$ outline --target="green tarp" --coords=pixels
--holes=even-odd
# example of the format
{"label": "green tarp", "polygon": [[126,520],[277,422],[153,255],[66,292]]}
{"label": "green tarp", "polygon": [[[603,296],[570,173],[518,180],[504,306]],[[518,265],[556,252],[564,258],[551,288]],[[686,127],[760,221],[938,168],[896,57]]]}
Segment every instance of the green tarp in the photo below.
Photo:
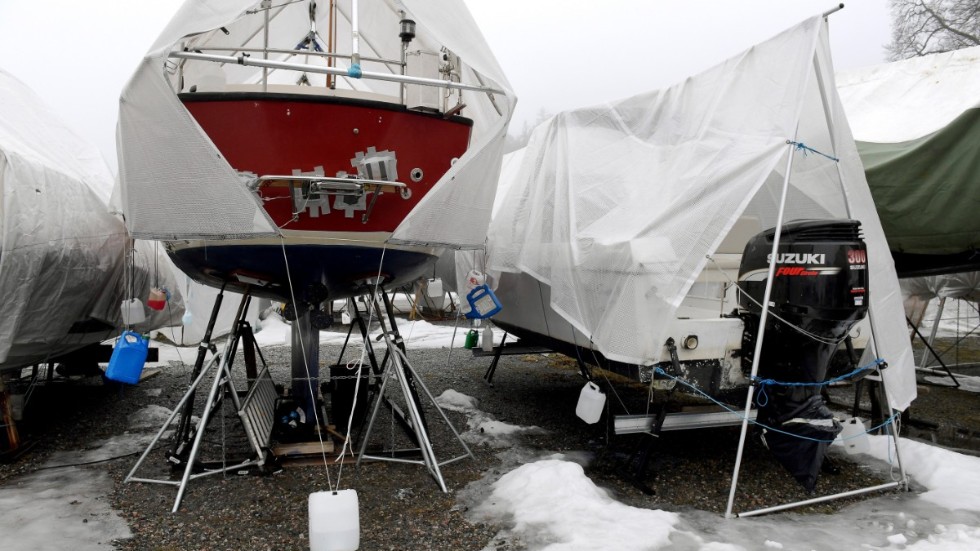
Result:
{"label": "green tarp", "polygon": [[879,143],[857,142],[869,185],[890,247],[895,256],[900,272],[911,273],[935,272],[938,264],[958,258],[960,264],[972,261],[980,262],[980,213],[980,108],[967,110],[942,129],[918,139],[897,143]]}

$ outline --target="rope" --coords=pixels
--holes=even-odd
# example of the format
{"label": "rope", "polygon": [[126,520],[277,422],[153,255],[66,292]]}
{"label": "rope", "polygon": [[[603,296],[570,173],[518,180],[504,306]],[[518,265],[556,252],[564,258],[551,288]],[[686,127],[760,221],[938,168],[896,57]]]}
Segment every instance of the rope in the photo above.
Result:
{"label": "rope", "polygon": [[756,403],[761,407],[765,407],[768,403],[768,396],[766,393],[766,386],[773,386],[796,387],[825,387],[835,383],[850,379],[858,374],[886,363],[883,359],[877,358],[868,364],[857,368],[851,372],[822,382],[784,382],[768,378],[752,377],[751,381],[759,386],[759,392],[756,398]]}
{"label": "rope", "polygon": [[805,157],[810,151],[833,161],[839,163],[840,159],[824,153],[814,149],[808,146],[801,142],[788,140],[785,142],[789,145],[795,146],[796,150],[802,152]]}
{"label": "rope", "polygon": [[[612,383],[608,378],[603,367],[595,353],[594,344],[590,336],[589,350],[601,375],[627,415],[631,414],[630,413],[629,409],[616,391]],[[578,356],[578,348],[576,345],[576,353]],[[573,331],[573,340],[574,338],[574,329]],[[581,357],[578,358],[581,362]]]}
{"label": "rope", "polygon": [[[341,450],[335,462],[339,463],[337,487],[340,486],[344,463],[343,460],[348,450],[354,454],[351,441],[351,433],[353,426],[353,421],[361,379],[360,374],[367,355],[367,346],[362,340],[360,357],[356,362],[357,375],[351,409],[348,419],[348,424]],[[375,307],[380,308],[377,302],[377,295],[381,280],[384,259],[387,248],[387,241],[383,246],[379,262],[379,266],[371,296],[371,302],[368,306],[369,315],[365,329],[367,334],[365,340],[370,339],[370,333]],[[382,315],[379,310],[379,320]],[[384,372],[385,377],[390,373]],[[351,362],[346,365],[350,368]],[[381,399],[380,395],[377,399]]]}
{"label": "rope", "polygon": [[[837,346],[845,340],[847,335],[838,339],[831,339],[820,336],[792,323],[776,314],[772,309],[768,309],[769,315],[792,329],[805,336],[820,343]],[[761,303],[753,297],[739,285],[737,281],[731,279],[728,275],[717,263],[710,255],[704,255],[716,268],[728,282],[732,286],[734,287],[744,295],[753,303],[761,309],[763,307]]]}
{"label": "rope", "polygon": [[[691,389],[698,395],[710,401],[721,408],[742,420],[767,430],[804,440],[822,443],[831,443],[837,439],[844,440],[848,440],[862,436],[860,433],[846,438],[841,437],[829,440],[813,438],[777,429],[751,418],[747,418],[743,412],[732,409],[731,407],[709,395],[693,384],[683,379],[670,375],[658,367],[654,369],[656,373],[683,385]],[[902,412],[897,412],[880,424],[871,428],[866,430],[863,434],[869,434],[896,422],[899,418]]]}

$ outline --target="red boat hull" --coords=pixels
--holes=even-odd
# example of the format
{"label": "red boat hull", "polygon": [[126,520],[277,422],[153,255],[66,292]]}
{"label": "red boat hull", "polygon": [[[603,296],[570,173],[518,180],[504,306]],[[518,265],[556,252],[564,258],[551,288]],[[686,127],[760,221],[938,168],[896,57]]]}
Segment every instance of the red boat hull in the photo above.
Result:
{"label": "red boat hull", "polygon": [[182,94],[179,99],[236,171],[262,176],[312,175],[336,178],[359,174],[359,164],[365,159],[388,159],[370,175],[360,166],[360,176],[406,183],[408,189],[354,197],[336,195],[310,196],[295,184],[276,182],[259,187],[258,192],[271,219],[283,230],[283,240],[206,241],[172,244],[169,249],[177,265],[195,279],[214,285],[224,282],[236,285],[252,284],[255,293],[290,301],[289,279],[297,296],[314,288],[326,288],[330,298],[341,298],[363,292],[363,279],[382,273],[388,286],[406,282],[423,274],[434,260],[435,250],[415,247],[384,246],[387,237],[467,149],[472,123],[468,119],[408,110],[397,104],[320,95],[227,92]]}

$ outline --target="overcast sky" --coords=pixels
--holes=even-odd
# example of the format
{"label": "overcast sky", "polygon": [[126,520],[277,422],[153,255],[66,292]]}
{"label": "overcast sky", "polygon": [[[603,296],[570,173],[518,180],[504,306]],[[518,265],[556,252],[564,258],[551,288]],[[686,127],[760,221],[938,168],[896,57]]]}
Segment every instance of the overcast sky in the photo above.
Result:
{"label": "overcast sky", "polygon": [[[799,0],[465,0],[520,98],[511,133],[519,133],[525,122],[533,122],[539,114],[599,103],[670,85],[715,64],[812,15],[831,9],[836,1]],[[115,123],[119,92],[140,59],[183,0],[0,0],[0,67],[28,84],[74,129],[98,146],[115,171]],[[889,39],[887,0],[851,0],[845,9],[831,17],[831,39],[836,68],[847,69],[885,62],[883,46]]]}

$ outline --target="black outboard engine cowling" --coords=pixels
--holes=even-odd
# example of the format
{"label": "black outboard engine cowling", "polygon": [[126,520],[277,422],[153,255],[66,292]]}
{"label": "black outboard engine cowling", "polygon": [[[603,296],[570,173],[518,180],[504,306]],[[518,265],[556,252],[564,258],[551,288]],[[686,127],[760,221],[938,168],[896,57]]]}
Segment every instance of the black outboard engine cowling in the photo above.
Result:
{"label": "black outboard engine cowling", "polygon": [[[783,432],[766,431],[764,437],[767,445],[780,461],[808,491],[813,491],[826,449],[842,428],[820,399],[820,386],[795,385],[791,383],[818,383],[826,381],[831,360],[838,346],[855,324],[866,316],[868,308],[868,275],[866,249],[860,230],[860,222],[852,220],[801,220],[785,224],[781,233],[770,300],[770,308],[757,377],[787,384],[761,385],[756,394],[760,422]],[[745,323],[742,346],[743,370],[749,375],[753,359],[775,230],[770,229],[753,237],[746,245],[739,270],[740,314]]]}

